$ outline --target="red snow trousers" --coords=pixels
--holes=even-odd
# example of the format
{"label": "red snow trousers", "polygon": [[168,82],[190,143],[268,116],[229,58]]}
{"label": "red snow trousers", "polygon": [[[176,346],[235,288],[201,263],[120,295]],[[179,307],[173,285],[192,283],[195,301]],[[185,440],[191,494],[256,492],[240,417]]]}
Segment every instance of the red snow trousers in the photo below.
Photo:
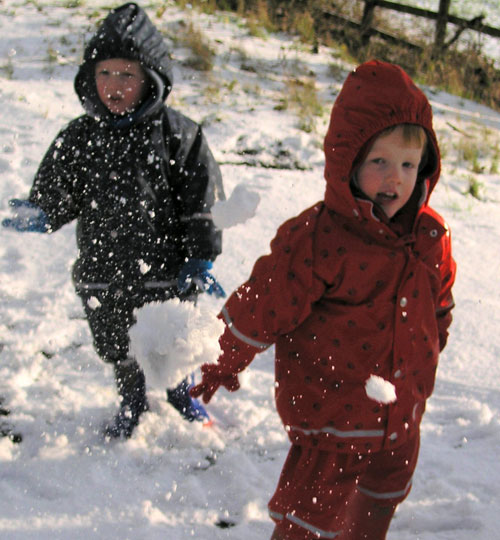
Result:
{"label": "red snow trousers", "polygon": [[396,449],[367,454],[355,454],[335,453],[292,445],[281,473],[277,489],[269,503],[269,513],[277,525],[275,531],[278,537],[287,540],[331,539],[342,540],[384,540],[397,505],[405,499],[411,489],[411,481],[417,462],[419,447],[419,435]]}

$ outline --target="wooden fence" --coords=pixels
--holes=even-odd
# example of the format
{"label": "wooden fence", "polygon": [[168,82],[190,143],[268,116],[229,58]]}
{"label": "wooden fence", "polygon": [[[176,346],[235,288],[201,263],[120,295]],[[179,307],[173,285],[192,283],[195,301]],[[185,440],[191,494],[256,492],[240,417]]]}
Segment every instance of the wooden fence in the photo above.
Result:
{"label": "wooden fence", "polygon": [[[483,24],[484,15],[480,15],[469,20],[454,16],[449,14],[451,0],[440,0],[437,12],[384,0],[364,0],[364,7],[362,19],[358,22],[331,11],[323,11],[322,16],[329,20],[359,30],[361,42],[367,45],[371,36],[375,35],[387,41],[399,44],[419,51],[423,48],[407,40],[373,28],[373,21],[376,8],[391,10],[429,19],[436,21],[433,47],[435,54],[441,54],[451,45],[456,42],[464,30],[469,29],[500,39],[500,30]],[[446,41],[447,24],[452,24],[456,27],[454,35]]]}

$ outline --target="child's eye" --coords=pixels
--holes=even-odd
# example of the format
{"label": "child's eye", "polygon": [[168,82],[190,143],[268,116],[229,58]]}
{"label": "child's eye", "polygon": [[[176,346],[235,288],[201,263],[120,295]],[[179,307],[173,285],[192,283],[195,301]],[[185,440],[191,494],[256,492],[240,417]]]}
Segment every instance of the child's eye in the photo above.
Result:
{"label": "child's eye", "polygon": [[373,160],[372,158],[372,163],[377,164],[381,164],[385,163],[385,160],[382,158],[374,158]]}
{"label": "child's eye", "polygon": [[404,162],[403,165],[404,168],[408,168],[410,169],[415,167],[415,165],[413,163],[409,162]]}

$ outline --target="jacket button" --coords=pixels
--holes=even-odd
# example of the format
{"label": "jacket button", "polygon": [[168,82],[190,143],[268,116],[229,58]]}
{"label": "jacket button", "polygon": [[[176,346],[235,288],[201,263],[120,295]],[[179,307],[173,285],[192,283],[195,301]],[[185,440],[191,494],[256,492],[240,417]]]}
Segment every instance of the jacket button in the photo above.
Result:
{"label": "jacket button", "polygon": [[391,441],[395,441],[398,437],[398,434],[395,432],[393,432],[389,437],[389,438]]}
{"label": "jacket button", "polygon": [[402,297],[400,300],[400,307],[404,308],[405,307],[407,306],[408,302],[407,298],[406,297]]}
{"label": "jacket button", "polygon": [[436,229],[432,229],[429,234],[430,234],[431,237],[434,238],[438,236],[438,231]]}
{"label": "jacket button", "polygon": [[394,374],[395,379],[396,378],[400,378],[402,374],[401,370],[398,369]]}

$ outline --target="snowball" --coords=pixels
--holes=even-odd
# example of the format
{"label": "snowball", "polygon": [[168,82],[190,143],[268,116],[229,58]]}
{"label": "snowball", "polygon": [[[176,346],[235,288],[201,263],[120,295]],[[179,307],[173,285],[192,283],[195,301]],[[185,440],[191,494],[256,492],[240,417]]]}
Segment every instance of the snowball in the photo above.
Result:
{"label": "snowball", "polygon": [[221,308],[217,301],[208,295],[201,295],[196,303],[174,299],[162,303],[158,302],[148,304],[135,311],[137,322],[130,328],[130,351],[144,370],[147,383],[156,388],[162,389],[174,387],[202,364],[215,362],[220,354],[218,339],[225,327],[224,323],[216,317]]}
{"label": "snowball", "polygon": [[254,216],[260,200],[260,196],[256,193],[249,190],[242,184],[237,184],[228,200],[215,202],[211,209],[212,218],[216,226],[220,229],[228,228],[243,223]]}
{"label": "snowball", "polygon": [[380,403],[387,404],[394,402],[397,398],[394,385],[381,377],[372,374],[366,381],[365,388],[366,393],[369,398]]}

